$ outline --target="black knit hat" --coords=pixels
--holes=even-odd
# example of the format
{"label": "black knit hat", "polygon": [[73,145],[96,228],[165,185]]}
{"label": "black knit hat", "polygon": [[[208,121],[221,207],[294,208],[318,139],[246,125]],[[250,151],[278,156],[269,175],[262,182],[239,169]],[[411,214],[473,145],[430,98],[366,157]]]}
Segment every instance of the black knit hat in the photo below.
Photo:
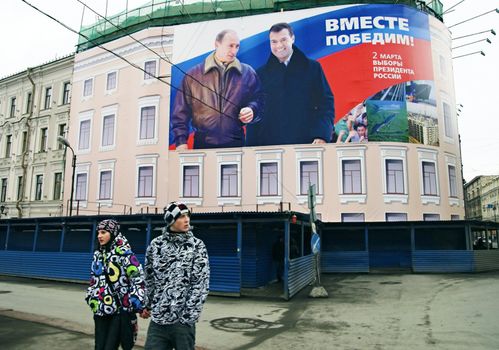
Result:
{"label": "black knit hat", "polygon": [[179,217],[185,214],[189,215],[190,217],[191,213],[189,209],[184,203],[176,202],[170,202],[164,209],[164,220],[167,226],[168,227],[172,225]]}

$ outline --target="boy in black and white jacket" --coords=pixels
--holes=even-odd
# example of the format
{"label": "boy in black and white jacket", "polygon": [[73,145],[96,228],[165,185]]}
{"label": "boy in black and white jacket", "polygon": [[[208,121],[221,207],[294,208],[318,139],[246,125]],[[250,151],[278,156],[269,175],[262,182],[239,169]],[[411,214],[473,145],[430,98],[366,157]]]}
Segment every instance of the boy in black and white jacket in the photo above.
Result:
{"label": "boy in black and white jacket", "polygon": [[145,347],[147,349],[169,349],[173,348],[177,350],[194,349],[195,339],[195,324],[199,318],[209,290],[209,277],[210,271],[207,251],[203,241],[193,236],[190,224],[190,211],[184,203],[172,202],[165,209],[164,219],[166,224],[162,234],[151,242],[146,252],[145,267],[146,298],[144,310],[141,315],[144,319],[151,316]]}

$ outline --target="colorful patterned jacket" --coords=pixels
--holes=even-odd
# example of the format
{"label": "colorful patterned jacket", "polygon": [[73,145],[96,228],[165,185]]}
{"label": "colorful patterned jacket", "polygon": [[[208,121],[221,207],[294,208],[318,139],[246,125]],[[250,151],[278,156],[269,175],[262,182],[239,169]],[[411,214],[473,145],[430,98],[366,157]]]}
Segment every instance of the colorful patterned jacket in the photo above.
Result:
{"label": "colorful patterned jacket", "polygon": [[162,325],[178,323],[189,325],[193,325],[199,318],[209,290],[209,279],[210,271],[207,251],[203,241],[193,236],[192,232],[182,233],[171,233],[164,229],[163,234],[152,241],[146,252],[145,272],[146,280],[146,308],[151,310],[152,320],[156,323]]}
{"label": "colorful patterned jacket", "polygon": [[[87,290],[86,301],[94,313],[99,316],[115,314],[121,309],[128,312],[140,312],[143,308],[143,304],[145,293],[145,286],[142,266],[132,251],[130,245],[125,237],[120,232],[114,239],[108,249],[102,247],[94,252],[91,270],[91,276],[90,285]],[[107,279],[106,277],[105,268],[107,271]]]}

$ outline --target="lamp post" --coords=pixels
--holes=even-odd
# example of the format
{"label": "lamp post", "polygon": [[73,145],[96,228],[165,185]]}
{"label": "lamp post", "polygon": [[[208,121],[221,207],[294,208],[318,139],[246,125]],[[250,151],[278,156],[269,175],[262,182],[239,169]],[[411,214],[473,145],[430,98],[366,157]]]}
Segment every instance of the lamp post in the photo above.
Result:
{"label": "lamp post", "polygon": [[58,136],[57,140],[60,143],[71,150],[72,154],[72,179],[71,184],[70,203],[69,216],[72,216],[73,202],[74,185],[75,181],[76,155],[68,140],[61,136]]}

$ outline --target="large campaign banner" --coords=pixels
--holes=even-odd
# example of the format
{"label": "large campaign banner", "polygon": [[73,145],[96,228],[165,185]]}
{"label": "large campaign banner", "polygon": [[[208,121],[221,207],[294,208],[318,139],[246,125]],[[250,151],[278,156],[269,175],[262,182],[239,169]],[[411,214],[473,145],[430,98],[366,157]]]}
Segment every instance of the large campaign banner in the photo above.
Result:
{"label": "large campaign banner", "polygon": [[[411,7],[403,5],[349,5],[318,8],[196,23],[176,26],[174,35],[170,121],[170,149],[260,146],[287,144],[365,142],[409,142],[438,146],[438,124],[428,15]],[[273,33],[269,33],[270,27],[285,22],[291,27]],[[290,57],[286,57],[286,48],[293,52]]]}

